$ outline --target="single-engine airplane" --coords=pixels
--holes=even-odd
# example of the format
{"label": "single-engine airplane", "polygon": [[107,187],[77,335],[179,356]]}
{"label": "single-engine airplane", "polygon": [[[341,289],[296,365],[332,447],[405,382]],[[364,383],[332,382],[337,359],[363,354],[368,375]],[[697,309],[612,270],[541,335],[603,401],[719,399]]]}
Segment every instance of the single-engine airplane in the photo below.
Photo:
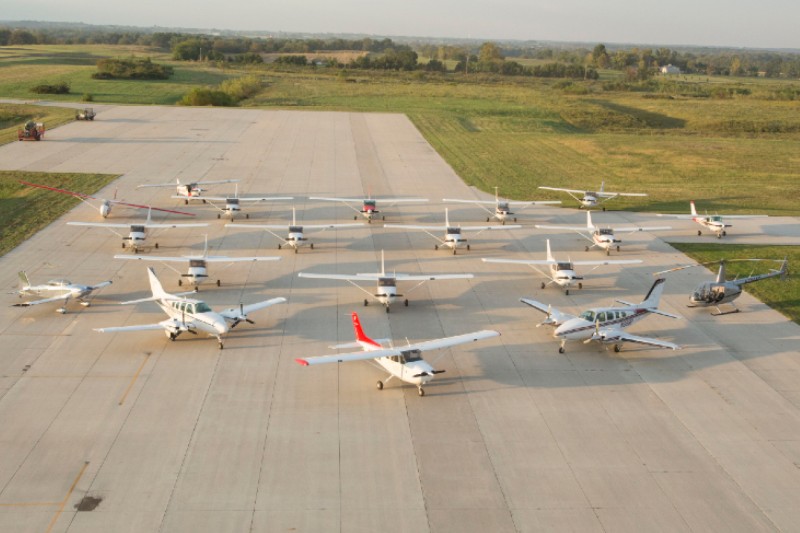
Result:
{"label": "single-engine airplane", "polygon": [[[517,229],[521,228],[521,225],[478,226],[455,226],[450,224],[449,217],[449,211],[445,209],[445,225],[415,225],[393,224],[385,224],[384,227],[389,228],[419,230],[423,231],[440,242],[434,246],[434,250],[438,250],[440,246],[452,249],[454,256],[462,243],[466,243],[466,237],[462,236],[462,232],[476,232],[477,235],[484,231],[496,230]],[[444,238],[440,238],[433,234],[432,231],[444,231]],[[466,249],[470,251],[470,244],[466,244]]]}
{"label": "single-engine airplane", "polygon": [[[216,214],[218,219],[223,216],[227,216],[233,221],[236,215],[242,211],[241,202],[263,202],[287,200],[293,200],[293,197],[239,197],[238,192],[238,184],[232,197],[225,197],[207,196],[203,197],[204,201],[210,204],[221,213]],[[217,205],[215,202],[224,202],[224,206]],[[183,198],[183,196],[173,195],[172,198]],[[245,213],[245,218],[249,219],[249,213]]]}
{"label": "single-engine airplane", "polygon": [[[288,234],[285,239],[273,231],[287,229],[287,225],[257,224],[243,224],[227,223],[226,227],[236,228],[259,229],[263,229],[283,242],[277,245],[279,250],[284,246],[292,247],[295,253],[308,242],[303,230],[322,231],[329,229],[358,228],[366,227],[362,224],[357,223],[339,224],[298,225],[296,221],[296,212],[294,207],[292,213],[292,222],[288,227]],[[314,243],[308,243],[310,249],[314,249]]]}
{"label": "single-engine airplane", "polygon": [[178,177],[175,183],[151,184],[142,184],[136,187],[138,188],[161,187],[176,187],[176,196],[184,200],[185,204],[194,199],[201,200],[205,203],[205,199],[202,195],[207,189],[203,188],[204,185],[222,184],[229,183],[235,183],[239,181],[238,179],[217,180],[209,181],[210,180],[191,182],[182,184]]}
{"label": "single-engine airplane", "polygon": [[[334,202],[340,202],[345,204],[357,213],[354,217],[354,221],[358,219],[358,214],[362,215],[369,223],[380,213],[383,221],[386,217],[378,209],[378,202],[389,206],[393,206],[399,203],[418,203],[427,202],[429,199],[419,198],[399,198],[389,199],[391,198],[381,199],[373,198],[369,194],[367,198],[341,198],[319,197],[309,197],[309,200],[314,200]],[[350,204],[360,204],[361,208],[359,209]]]}
{"label": "single-engine airplane", "polygon": [[[741,295],[745,284],[775,277],[786,278],[788,271],[788,260],[756,259],[718,260],[719,268],[715,281],[706,281],[697,286],[691,294],[688,307],[715,307],[718,313],[711,313],[716,316],[740,312],[738,308],[732,302]],[[766,261],[781,262],[781,269],[772,269],[767,273],[730,280],[726,280],[726,263],[734,261],[759,262]],[[705,263],[688,265],[654,273],[654,275],[660,275],[680,270],[717,263],[717,261]],[[722,311],[720,306],[727,303],[733,309],[726,311]]]}
{"label": "single-engine airplane", "polygon": [[[690,214],[656,214],[660,217],[670,217],[680,219],[690,219],[714,233],[719,240],[727,234],[726,228],[732,227],[732,224],[725,223],[723,219],[737,219],[760,218],[769,217],[764,214],[742,215],[727,215],[723,216],[718,214],[712,215],[698,215],[694,201],[690,201]],[[697,236],[702,235],[702,231],[697,229]]]}
{"label": "single-engine airplane", "polygon": [[658,309],[659,300],[663,291],[665,279],[660,277],[654,283],[644,300],[639,305],[616,299],[626,307],[591,308],[578,316],[563,313],[552,307],[531,299],[521,298],[520,301],[546,314],[546,319],[536,326],[547,325],[556,326],[553,335],[562,341],[558,353],[565,353],[565,345],[568,340],[580,340],[586,343],[595,341],[604,345],[613,344],[615,352],[619,352],[624,342],[637,343],[676,350],[681,348],[673,343],[653,338],[632,335],[625,332],[624,328],[652,313],[677,319],[681,318]]}
{"label": "single-engine airplane", "polygon": [[223,336],[243,321],[254,324],[248,317],[249,313],[286,301],[283,296],[248,305],[240,304],[238,308],[234,307],[216,313],[204,301],[187,298],[179,294],[170,294],[165,292],[152,267],[147,268],[152,293],[150,297],[120,303],[124,305],[153,301],[170,317],[166,320],[153,324],[98,328],[94,331],[106,333],[152,330],[163,330],[168,338],[173,341],[184,332],[195,334],[202,332],[217,338],[220,350],[223,346]]}
{"label": "single-engine airplane", "polygon": [[54,279],[40,285],[32,285],[24,271],[19,271],[21,289],[15,292],[20,297],[32,295],[40,296],[54,293],[54,296],[38,300],[16,303],[12,306],[19,307],[24,307],[54,302],[63,302],[57,311],[62,314],[66,313],[66,306],[71,299],[77,300],[82,306],[87,307],[91,305],[90,295],[95,291],[112,284],[111,280],[94,285],[85,285],[75,284],[65,279]]}
{"label": "single-engine airplane", "polygon": [[[378,366],[389,373],[389,377],[384,381],[378,381],[376,385],[378,390],[382,390],[385,384],[395,377],[402,381],[417,386],[419,396],[425,396],[423,386],[432,380],[436,374],[443,373],[445,370],[434,370],[433,366],[422,358],[422,351],[441,349],[501,335],[495,330],[485,330],[439,339],[420,342],[397,348],[393,347],[389,339],[373,340],[364,334],[357,313],[353,312],[352,318],[356,342],[331,346],[332,349],[362,348],[362,352],[345,353],[295,359],[300,364],[305,366],[329,363],[336,363],[360,360],[371,360]],[[389,343],[390,347],[384,347],[383,343]]]}
{"label": "single-engine airplane", "polygon": [[[298,273],[299,277],[306,278],[340,280],[346,281],[383,305],[388,313],[391,305],[396,299],[403,297],[403,294],[397,294],[397,281],[415,281],[420,282],[407,291],[408,294],[428,281],[454,279],[472,279],[474,274],[412,274],[386,273],[384,254],[382,250],[381,255],[381,272],[373,273],[343,274],[345,275],[333,274]],[[357,283],[361,281],[372,281],[377,283],[376,293],[372,293],[366,290]],[[404,306],[410,305],[407,297],[404,301]],[[369,299],[364,298],[364,306],[368,305]]]}
{"label": "single-engine airplane", "polygon": [[621,196],[626,197],[646,197],[647,193],[630,193],[612,192],[604,191],[604,182],[601,182],[601,188],[597,191],[590,191],[540,186],[539,189],[563,192],[567,193],[580,203],[580,208],[591,208],[596,207],[610,200]]}
{"label": "single-engine airplane", "polygon": [[[510,216],[516,214],[511,211],[512,208],[520,210],[533,205],[548,205],[561,204],[561,201],[511,201],[504,199],[500,199],[498,192],[498,187],[495,187],[495,200],[491,201],[452,199],[443,199],[442,202],[466,203],[476,205],[491,215],[486,218],[487,223],[494,217],[504,225],[506,220]],[[486,205],[494,205],[494,210],[487,208]],[[517,218],[513,216],[513,221],[517,223]]]}
{"label": "single-engine airplane", "polygon": [[590,211],[586,211],[587,221],[586,226],[552,225],[535,225],[536,228],[541,229],[561,230],[574,231],[581,235],[592,243],[592,246],[587,245],[584,251],[589,251],[592,247],[596,247],[606,250],[606,255],[610,255],[611,247],[615,247],[619,253],[622,240],[616,238],[615,232],[636,232],[670,230],[671,226],[652,226],[648,227],[636,226],[620,226],[613,228],[609,226],[602,228],[593,224]]}
{"label": "single-engine airplane", "polygon": [[[528,260],[506,259],[483,258],[482,261],[489,263],[500,263],[528,265],[543,276],[549,278],[551,281],[541,283],[542,290],[548,285],[554,283],[565,290],[566,295],[569,295],[570,287],[576,282],[579,289],[583,288],[582,280],[585,279],[576,273],[575,266],[594,266],[593,270],[604,265],[636,264],[642,262],[642,260],[618,260],[560,261],[555,259],[551,253],[550,240],[547,238],[547,259],[543,260]],[[537,266],[549,266],[549,274],[541,270]]]}

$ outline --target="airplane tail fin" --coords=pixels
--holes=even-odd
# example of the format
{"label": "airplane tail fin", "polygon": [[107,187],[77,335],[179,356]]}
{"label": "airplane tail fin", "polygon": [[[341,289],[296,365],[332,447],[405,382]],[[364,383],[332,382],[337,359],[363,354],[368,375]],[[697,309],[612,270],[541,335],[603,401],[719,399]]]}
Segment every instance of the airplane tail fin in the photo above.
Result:
{"label": "airplane tail fin", "polygon": [[20,283],[23,288],[31,286],[30,282],[27,275],[25,271],[19,271],[18,274],[20,281]]}
{"label": "airplane tail fin", "polygon": [[602,193],[604,190],[604,181],[601,181],[601,185],[599,190],[598,192]]}
{"label": "airplane tail fin", "polygon": [[695,204],[693,200],[690,202],[691,215],[696,216],[697,216],[698,213],[697,213]]}
{"label": "airplane tail fin", "polygon": [[594,227],[591,216],[591,211],[587,210],[587,229],[593,230],[595,228]]}
{"label": "airplane tail fin", "polygon": [[788,274],[788,258],[785,258],[782,263],[781,267],[779,271],[780,273],[780,277],[782,281],[785,280]]}
{"label": "airplane tail fin", "polygon": [[161,282],[158,279],[152,267],[148,267],[148,274],[150,282],[151,290],[153,295],[153,299],[158,299],[163,298],[170,295],[163,289]]}
{"label": "airplane tail fin", "polygon": [[385,275],[386,270],[385,269],[385,263],[384,250],[381,250],[381,275]]}
{"label": "airplane tail fin", "polygon": [[554,261],[554,259],[551,252],[550,242],[549,239],[546,239],[547,253],[547,260],[550,261]]}
{"label": "airplane tail fin", "polygon": [[667,278],[657,278],[647,294],[641,305],[651,309],[657,309],[660,299],[664,289],[664,284]]}
{"label": "airplane tail fin", "polygon": [[445,210],[445,225],[446,227],[450,227],[449,218],[449,211],[447,207]]}
{"label": "airplane tail fin", "polygon": [[375,341],[370,338],[364,333],[357,313],[353,311],[352,315],[352,319],[356,341],[361,342],[377,345],[376,341]]}

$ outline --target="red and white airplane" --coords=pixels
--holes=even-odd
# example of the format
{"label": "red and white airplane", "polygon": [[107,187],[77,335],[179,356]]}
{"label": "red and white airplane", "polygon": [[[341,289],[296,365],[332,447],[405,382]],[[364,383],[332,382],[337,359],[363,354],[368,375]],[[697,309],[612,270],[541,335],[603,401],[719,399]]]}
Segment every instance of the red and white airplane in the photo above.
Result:
{"label": "red and white airplane", "polygon": [[[315,200],[345,203],[347,205],[357,213],[354,217],[354,221],[358,219],[358,214],[360,214],[370,223],[374,217],[380,214],[383,221],[386,218],[378,208],[378,201],[388,206],[393,206],[399,203],[418,203],[427,202],[429,199],[419,198],[406,198],[382,199],[372,198],[370,194],[367,198],[342,198],[320,197],[309,197],[309,200]],[[361,208],[359,209],[350,204],[360,204]]]}
{"label": "red and white airplane", "polygon": [[210,180],[185,183],[181,183],[178,177],[176,183],[150,184],[143,184],[136,187],[138,188],[161,187],[176,187],[176,197],[184,199],[186,204],[195,199],[205,201],[204,197],[202,197],[202,192],[208,190],[201,187],[205,185],[232,183],[240,181],[237,179],[218,180],[208,181]]}
{"label": "red and white airplane", "polygon": [[[718,214],[712,215],[698,215],[694,201],[690,201],[690,214],[656,214],[660,217],[669,217],[681,219],[690,219],[711,231],[719,239],[727,235],[726,228],[732,227],[732,224],[728,224],[723,221],[723,216]],[[751,215],[725,215],[724,219],[737,219],[760,218],[768,217],[768,215],[762,214],[755,214]],[[702,231],[698,229],[697,234],[698,236],[702,235]]]}
{"label": "red and white airplane", "polygon": [[552,191],[566,192],[580,203],[580,208],[591,208],[596,207],[612,199],[619,197],[646,197],[647,193],[630,193],[612,192],[604,191],[604,182],[602,182],[599,191],[589,191],[541,186],[537,188]]}
{"label": "red and white airplane", "polygon": [[615,247],[618,252],[620,251],[620,245],[623,241],[615,236],[615,232],[634,232],[653,231],[670,230],[671,226],[652,226],[648,227],[640,226],[623,226],[613,227],[609,226],[603,227],[595,226],[592,221],[591,212],[587,210],[587,222],[586,226],[555,225],[535,225],[536,228],[541,229],[561,230],[574,231],[581,235],[593,244],[590,246],[586,246],[585,250],[588,251],[593,247],[597,247],[605,250],[607,255],[610,255],[611,248]]}
{"label": "red and white airplane", "polygon": [[[364,351],[295,359],[300,364],[305,366],[329,363],[337,363],[361,360],[371,360],[381,368],[389,373],[389,377],[384,381],[377,381],[376,386],[380,391],[388,381],[395,377],[407,383],[417,386],[419,396],[425,396],[423,386],[432,380],[436,374],[443,373],[445,370],[437,370],[422,358],[422,351],[441,349],[501,335],[495,330],[483,330],[466,334],[410,344],[401,348],[392,347],[389,339],[373,340],[364,334],[357,313],[353,312],[352,319],[355,335],[355,342],[332,346],[332,349],[360,348]],[[388,348],[383,345],[386,341],[390,344]]]}

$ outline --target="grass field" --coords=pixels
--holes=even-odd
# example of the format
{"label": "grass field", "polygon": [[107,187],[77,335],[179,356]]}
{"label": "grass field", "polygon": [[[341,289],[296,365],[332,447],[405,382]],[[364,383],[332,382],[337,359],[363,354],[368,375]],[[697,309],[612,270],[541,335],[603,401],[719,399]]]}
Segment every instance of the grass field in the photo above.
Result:
{"label": "grass field", "polygon": [[[48,106],[18,105],[0,105],[0,145],[10,142],[18,142],[18,130],[29,120],[45,123],[46,130],[74,120],[75,110]],[[45,131],[45,141],[48,136]]]}

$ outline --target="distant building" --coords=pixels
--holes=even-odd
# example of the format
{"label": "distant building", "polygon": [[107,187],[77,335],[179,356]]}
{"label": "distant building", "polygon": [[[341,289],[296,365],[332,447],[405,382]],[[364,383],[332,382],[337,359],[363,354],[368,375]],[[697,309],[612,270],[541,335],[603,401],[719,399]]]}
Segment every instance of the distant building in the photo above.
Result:
{"label": "distant building", "polygon": [[677,67],[670,64],[669,65],[663,66],[660,69],[661,74],[668,75],[677,75],[681,73],[681,69]]}

